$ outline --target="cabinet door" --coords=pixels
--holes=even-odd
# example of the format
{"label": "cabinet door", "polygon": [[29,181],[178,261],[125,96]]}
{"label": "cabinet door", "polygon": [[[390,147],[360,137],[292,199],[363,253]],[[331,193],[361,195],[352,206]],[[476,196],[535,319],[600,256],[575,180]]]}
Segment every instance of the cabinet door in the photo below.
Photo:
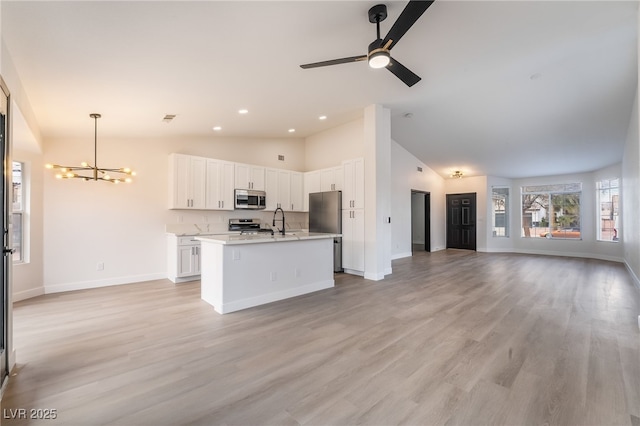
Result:
{"label": "cabinet door", "polygon": [[206,206],[206,159],[199,157],[191,157],[191,175],[190,177],[192,190],[191,193],[191,208],[196,209],[204,209]]}
{"label": "cabinet door", "polygon": [[352,255],[353,269],[359,271],[364,271],[364,265],[365,261],[364,256],[365,240],[364,209],[357,209],[352,211],[353,230],[352,237],[353,242],[352,251],[353,249]]}
{"label": "cabinet door", "polygon": [[343,184],[343,209],[347,209],[351,208],[360,209],[364,208],[364,197],[365,193],[364,182],[364,161],[361,157],[356,159],[343,162],[344,177]]}
{"label": "cabinet door", "polygon": [[290,211],[291,209],[290,189],[291,181],[291,176],[289,171],[283,170],[278,170],[278,203],[281,208],[286,211]]}
{"label": "cabinet door", "polygon": [[354,161],[354,165],[353,172],[354,170],[353,184],[354,208],[359,209],[364,209],[365,185],[364,159],[360,158],[355,160]]}
{"label": "cabinet door", "polygon": [[321,192],[332,191],[334,190],[334,171],[332,168],[320,170],[320,180]]}
{"label": "cabinet door", "polygon": [[364,210],[359,209],[355,210],[343,210],[342,215],[342,235],[343,268],[358,271],[364,271]]}
{"label": "cabinet door", "polygon": [[207,178],[206,191],[206,208],[217,210],[233,210],[233,206],[234,164],[229,162],[209,159],[207,162],[207,169],[206,174]]}
{"label": "cabinet door", "polygon": [[177,208],[182,209],[189,208],[190,200],[190,158],[184,155],[172,154],[170,157],[170,185],[171,189],[170,198],[171,199],[170,208]]}
{"label": "cabinet door", "polygon": [[298,172],[290,172],[290,195],[291,211],[303,211],[303,174]]}
{"label": "cabinet door", "polygon": [[171,199],[170,208],[185,209],[204,209],[206,205],[206,158],[177,154],[170,155],[170,177]]}
{"label": "cabinet door", "polygon": [[235,163],[235,188],[240,189],[250,189],[250,166],[246,164]]}
{"label": "cabinet door", "polygon": [[230,162],[220,162],[219,171],[219,198],[221,202],[221,206],[223,210],[234,210],[234,164]]}
{"label": "cabinet door", "polygon": [[334,190],[343,190],[343,187],[344,171],[342,166],[338,167],[333,168],[333,172]]}
{"label": "cabinet door", "polygon": [[258,190],[265,190],[265,168],[257,166],[250,166],[251,189]]}
{"label": "cabinet door", "polygon": [[220,163],[214,160],[207,160],[206,169],[207,182],[206,183],[206,194],[205,199],[206,209],[221,209],[221,204],[219,196],[219,187]]}
{"label": "cabinet door", "polygon": [[182,277],[200,274],[199,267],[199,262],[196,262],[194,250],[198,247],[194,245],[190,245],[188,246],[178,246],[178,265],[177,276]]}
{"label": "cabinet door", "polygon": [[265,171],[265,181],[266,203],[266,210],[273,211],[277,208],[278,204],[278,195],[279,191],[278,178],[278,169],[273,169],[267,168]]}

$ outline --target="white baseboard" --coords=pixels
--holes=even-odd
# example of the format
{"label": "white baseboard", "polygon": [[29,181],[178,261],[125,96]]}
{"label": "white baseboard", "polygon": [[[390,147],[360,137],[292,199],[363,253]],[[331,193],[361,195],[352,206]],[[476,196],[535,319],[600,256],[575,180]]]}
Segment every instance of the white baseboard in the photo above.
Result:
{"label": "white baseboard", "polygon": [[594,259],[607,261],[611,261],[620,263],[624,263],[624,259],[617,257],[591,253],[562,252],[543,250],[515,249],[483,249],[482,252],[493,253],[515,253],[522,254],[541,255],[563,257],[570,257]]}
{"label": "white baseboard", "polygon": [[383,273],[366,273],[365,271],[364,278],[366,279],[375,281],[379,281],[384,279],[385,274]]}
{"label": "white baseboard", "polygon": [[405,253],[400,253],[393,255],[392,255],[391,259],[394,260],[395,260],[412,256],[412,252],[403,252]]}
{"label": "white baseboard", "polygon": [[637,289],[640,290],[640,280],[628,263],[627,263],[625,259],[624,263],[631,276],[634,283]]}
{"label": "white baseboard", "polygon": [[353,270],[349,269],[344,269],[344,273],[351,274],[351,275],[364,276],[364,272],[362,271]]}
{"label": "white baseboard", "polygon": [[45,294],[45,287],[38,287],[36,288],[18,292],[14,292],[12,295],[12,302],[16,302],[39,296]]}
{"label": "white baseboard", "polygon": [[49,285],[45,285],[44,290],[45,294],[87,289],[103,287],[109,286],[129,284],[146,281],[162,279],[166,279],[166,272],[149,274],[111,278],[109,279],[90,281],[84,281],[72,283]]}

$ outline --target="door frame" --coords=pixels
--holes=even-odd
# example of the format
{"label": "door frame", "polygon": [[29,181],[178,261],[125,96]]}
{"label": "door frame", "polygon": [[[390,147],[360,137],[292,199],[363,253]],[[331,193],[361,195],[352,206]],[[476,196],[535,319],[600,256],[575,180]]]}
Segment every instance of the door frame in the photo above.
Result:
{"label": "door frame", "polygon": [[[430,228],[431,220],[431,213],[430,192],[419,190],[411,189],[411,206],[413,203],[413,194],[424,194],[424,243],[425,248],[424,251],[431,252],[431,232]],[[413,254],[413,215],[411,215],[411,229],[411,250]]]}
{"label": "door frame", "polygon": [[3,208],[2,217],[3,243],[2,252],[2,305],[0,309],[2,336],[0,336],[0,392],[4,392],[9,376],[12,346],[11,337],[11,322],[12,318],[11,305],[12,254],[13,250],[11,218],[12,206],[12,169],[10,123],[10,104],[11,100],[9,90],[1,76],[0,78],[0,94],[3,98],[0,102],[0,114],[4,113],[4,129],[0,129],[4,137],[0,138],[0,150],[2,154],[1,162],[2,166],[2,204]]}

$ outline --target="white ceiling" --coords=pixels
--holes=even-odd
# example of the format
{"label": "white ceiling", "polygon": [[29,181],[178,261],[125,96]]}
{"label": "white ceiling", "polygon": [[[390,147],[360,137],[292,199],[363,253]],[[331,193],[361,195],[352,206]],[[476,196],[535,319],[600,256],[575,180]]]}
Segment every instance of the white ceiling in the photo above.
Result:
{"label": "white ceiling", "polygon": [[[210,136],[303,137],[360,117],[365,106],[378,102],[392,111],[392,138],[443,176],[458,168],[470,175],[492,175],[512,178],[591,171],[620,161],[637,83],[637,1],[436,1],[393,49],[392,55],[424,79],[410,89],[387,70],[372,70],[363,62],[302,71],[300,64],[363,54],[375,36],[375,26],[368,22],[367,11],[377,1],[195,1],[36,2],[2,0],[2,34],[31,103],[43,137],[94,136],[90,112],[100,112],[99,136],[122,137]],[[384,36],[407,3],[403,1],[386,1],[390,17],[381,25]],[[178,114],[171,124],[162,123],[164,114]],[[239,108],[250,109],[244,117],[237,113]],[[212,132],[213,125],[222,125],[222,132]]]}

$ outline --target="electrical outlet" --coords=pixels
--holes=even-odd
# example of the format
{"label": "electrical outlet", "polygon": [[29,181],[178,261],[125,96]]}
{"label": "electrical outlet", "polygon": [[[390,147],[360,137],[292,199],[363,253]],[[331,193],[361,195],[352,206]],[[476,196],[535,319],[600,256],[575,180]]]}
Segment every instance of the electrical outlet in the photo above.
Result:
{"label": "electrical outlet", "polygon": [[295,268],[294,270],[294,274],[296,278],[302,277],[301,276],[301,270],[299,268]]}
{"label": "electrical outlet", "polygon": [[235,260],[240,260],[240,251],[238,250],[233,250],[232,253],[232,259]]}
{"label": "electrical outlet", "polygon": [[98,262],[96,266],[96,270],[99,271],[103,271],[104,269],[104,262]]}
{"label": "electrical outlet", "polygon": [[270,275],[270,281],[275,282],[277,279],[277,273],[275,272],[271,272]]}

